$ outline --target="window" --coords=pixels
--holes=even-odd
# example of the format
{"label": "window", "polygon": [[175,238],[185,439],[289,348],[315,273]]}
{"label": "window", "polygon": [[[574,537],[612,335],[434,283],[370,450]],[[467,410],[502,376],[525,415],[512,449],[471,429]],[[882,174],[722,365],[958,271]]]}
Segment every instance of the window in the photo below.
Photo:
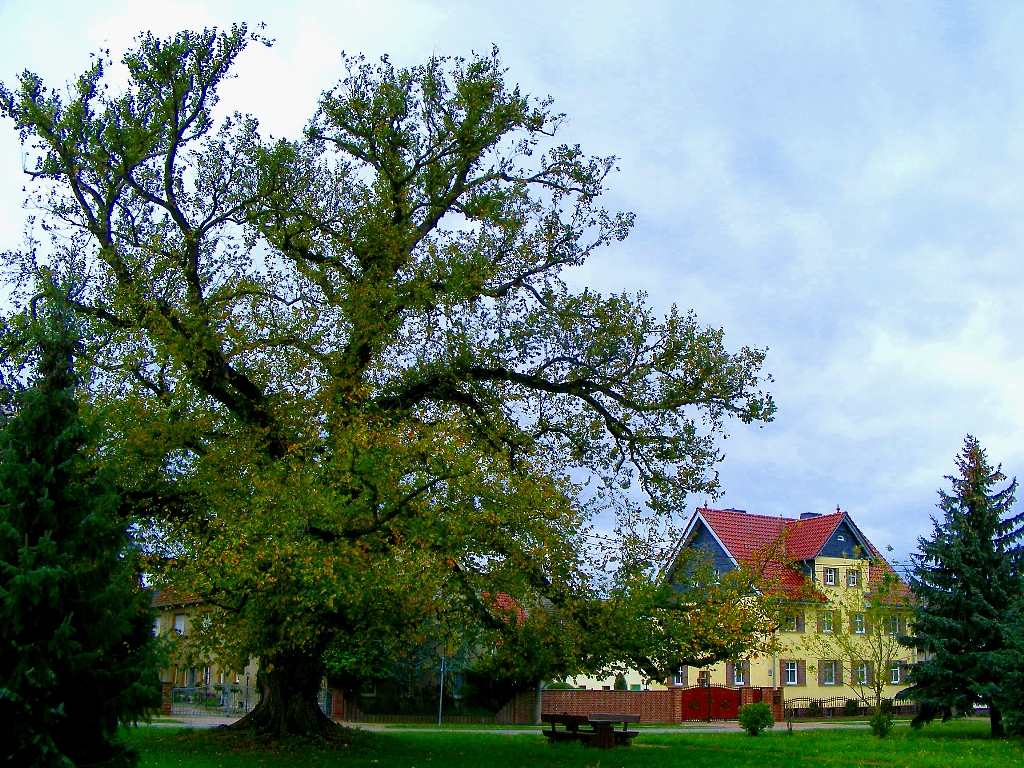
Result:
{"label": "window", "polygon": [[710,670],[700,670],[698,674],[698,686],[705,687],[710,687],[711,684],[710,679]]}
{"label": "window", "polygon": [[889,617],[888,626],[890,636],[891,635],[896,635],[900,634],[900,620],[898,616],[894,615]]}
{"label": "window", "polygon": [[204,668],[203,675],[203,684],[208,686],[211,682],[211,668],[208,666]]}
{"label": "window", "polygon": [[866,634],[866,625],[864,613],[855,613],[852,620],[853,626],[853,630],[855,634]]}
{"label": "window", "polygon": [[372,682],[363,682],[360,693],[364,697],[374,697],[376,694],[375,684]]}
{"label": "window", "polygon": [[831,611],[823,611],[820,615],[820,631],[823,633],[830,634],[834,632],[834,613]]}
{"label": "window", "polygon": [[889,666],[890,676],[890,683],[893,685],[899,685],[901,682],[901,666],[900,662],[891,662]]}
{"label": "window", "polygon": [[682,686],[686,684],[686,672],[684,666],[679,666],[676,672],[673,677],[672,681],[673,685]]}
{"label": "window", "polygon": [[823,661],[821,664],[821,685],[836,685],[836,661]]}
{"label": "window", "polygon": [[747,669],[748,671],[748,662],[744,661],[737,661],[733,663],[732,674],[732,684],[735,686],[743,686],[748,684]]}
{"label": "window", "polygon": [[785,678],[785,685],[797,685],[799,680],[798,675],[798,665],[796,661],[786,661],[784,666]]}
{"label": "window", "polygon": [[855,569],[851,569],[847,571],[847,586],[852,588],[853,587],[857,587],[859,583],[859,571]]}
{"label": "window", "polygon": [[181,635],[185,633],[185,613],[179,613],[173,615],[173,627],[174,631]]}
{"label": "window", "polygon": [[804,632],[805,621],[803,612],[798,612],[786,617],[783,623],[782,630],[788,632]]}
{"label": "window", "polygon": [[823,583],[827,586],[836,586],[838,579],[838,568],[823,568]]}
{"label": "window", "polygon": [[868,664],[864,660],[856,664],[855,668],[856,680],[859,685],[869,685],[868,676]]}
{"label": "window", "polygon": [[153,629],[153,636],[155,637],[159,636],[160,632],[160,619],[161,618],[157,617],[154,622]]}
{"label": "window", "polygon": [[631,684],[630,686],[630,690],[633,691],[640,691],[643,689],[642,688],[641,684]]}

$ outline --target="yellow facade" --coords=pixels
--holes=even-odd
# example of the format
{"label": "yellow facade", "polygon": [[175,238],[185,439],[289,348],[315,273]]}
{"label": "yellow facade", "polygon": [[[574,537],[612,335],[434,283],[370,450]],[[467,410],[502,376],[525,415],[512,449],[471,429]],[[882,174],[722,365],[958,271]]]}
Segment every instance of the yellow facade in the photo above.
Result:
{"label": "yellow facade", "polygon": [[[787,700],[806,698],[817,700],[836,698],[856,699],[869,687],[868,683],[879,673],[884,682],[882,698],[891,698],[906,687],[906,667],[918,661],[916,651],[896,645],[895,635],[906,631],[906,617],[898,611],[888,611],[872,603],[869,581],[869,559],[818,557],[813,560],[813,574],[807,574],[828,601],[794,604],[794,612],[775,635],[780,651],[771,655],[753,655],[743,661],[742,681],[735,663],[721,663],[706,669],[689,670],[688,685],[698,685],[706,680],[715,685],[784,688]],[[884,662],[890,662],[895,668],[874,669]],[[870,647],[877,644],[884,646],[881,652]]]}
{"label": "yellow facade", "polygon": [[[172,685],[176,688],[188,688],[209,685],[224,685],[237,684],[249,687],[255,687],[257,664],[252,661],[244,670],[234,670],[220,667],[214,659],[206,663],[191,663],[179,658],[174,660],[170,667],[161,670],[160,676],[163,683]],[[173,633],[186,642],[194,622],[200,613],[200,607],[191,601],[182,603],[158,606],[159,612],[154,623],[154,635],[161,637]]]}

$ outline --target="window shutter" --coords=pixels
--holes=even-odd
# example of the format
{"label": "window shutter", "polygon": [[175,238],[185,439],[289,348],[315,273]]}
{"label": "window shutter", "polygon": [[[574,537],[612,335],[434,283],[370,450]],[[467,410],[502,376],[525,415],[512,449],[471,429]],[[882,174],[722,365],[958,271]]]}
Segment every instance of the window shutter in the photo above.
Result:
{"label": "window shutter", "polygon": [[785,671],[786,659],[779,659],[779,668],[777,671],[778,676],[777,680],[777,684],[780,688],[785,686],[786,682]]}
{"label": "window shutter", "polygon": [[805,633],[805,613],[802,611],[796,613],[797,632],[801,633]]}
{"label": "window shutter", "polygon": [[806,660],[797,660],[797,669],[798,675],[797,684],[801,686],[806,686]]}
{"label": "window shutter", "polygon": [[726,664],[726,686],[733,687],[735,683],[735,679],[734,675],[735,669],[735,663],[729,660]]}
{"label": "window shutter", "polygon": [[842,632],[842,613],[839,611],[833,611],[833,625],[834,631],[837,635]]}
{"label": "window shutter", "polygon": [[817,662],[817,683],[819,687],[824,685],[823,669],[826,662],[825,660],[820,660],[820,658]]}
{"label": "window shutter", "polygon": [[844,666],[841,660],[835,662],[835,683],[837,687],[843,685],[843,670]]}
{"label": "window shutter", "polygon": [[865,633],[869,635],[873,633],[873,625],[869,617],[865,613]]}
{"label": "window shutter", "polygon": [[823,622],[824,612],[820,609],[816,611],[817,621],[817,632],[821,635],[824,631],[824,620]]}
{"label": "window shutter", "polygon": [[848,623],[849,627],[849,633],[854,634],[856,631],[855,618],[855,614],[850,614]]}
{"label": "window shutter", "polygon": [[745,661],[741,662],[743,666],[742,670],[743,674],[743,685],[750,685],[750,664],[749,659]]}
{"label": "window shutter", "polygon": [[874,685],[874,673],[875,673],[873,661],[866,661],[867,669],[867,685],[870,686]]}
{"label": "window shutter", "polygon": [[898,622],[899,631],[901,635],[907,634],[907,622],[905,617],[899,617]]}

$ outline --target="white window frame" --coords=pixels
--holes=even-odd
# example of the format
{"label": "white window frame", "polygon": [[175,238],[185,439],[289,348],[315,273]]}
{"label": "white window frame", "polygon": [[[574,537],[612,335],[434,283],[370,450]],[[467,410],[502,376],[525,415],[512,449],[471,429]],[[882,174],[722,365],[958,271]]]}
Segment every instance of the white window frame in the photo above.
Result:
{"label": "white window frame", "polygon": [[861,661],[856,664],[855,671],[857,683],[859,685],[868,685],[868,666],[866,661]]}
{"label": "white window frame", "polygon": [[698,687],[711,687],[711,675],[710,670],[700,670],[698,673]]}
{"label": "white window frame", "polygon": [[821,622],[823,634],[830,634],[834,633],[834,613],[831,611],[824,611],[822,614],[822,618]]}
{"label": "white window frame", "polygon": [[854,588],[859,586],[859,573],[860,573],[858,569],[849,569],[847,572],[847,588]]}
{"label": "white window frame", "polygon": [[836,661],[823,661],[822,676],[822,685],[833,686],[836,684]]}
{"label": "white window frame", "polygon": [[898,685],[902,683],[902,675],[901,664],[898,662],[890,662],[889,668],[890,674],[890,684],[894,685]]}
{"label": "white window frame", "polygon": [[798,617],[795,613],[786,617],[784,627],[784,631],[789,632],[798,632]]}
{"label": "white window frame", "polygon": [[889,635],[899,635],[899,615],[893,615],[889,617],[888,625],[889,623]]}
{"label": "white window frame", "polygon": [[733,686],[743,686],[745,683],[745,677],[744,662],[740,661],[734,662],[733,671]]}
{"label": "white window frame", "polygon": [[681,686],[684,685],[684,669],[681,665],[677,670],[673,677],[673,685]]}
{"label": "white window frame", "polygon": [[785,685],[799,685],[799,670],[797,661],[786,661],[784,666],[785,680]]}
{"label": "white window frame", "polygon": [[853,618],[854,634],[866,634],[866,622],[865,615],[862,611],[854,614]]}
{"label": "white window frame", "polygon": [[837,581],[838,569],[827,567],[823,569],[823,584],[826,586],[836,586]]}
{"label": "white window frame", "polygon": [[172,629],[180,635],[186,634],[186,613],[177,613],[173,615],[172,622]]}

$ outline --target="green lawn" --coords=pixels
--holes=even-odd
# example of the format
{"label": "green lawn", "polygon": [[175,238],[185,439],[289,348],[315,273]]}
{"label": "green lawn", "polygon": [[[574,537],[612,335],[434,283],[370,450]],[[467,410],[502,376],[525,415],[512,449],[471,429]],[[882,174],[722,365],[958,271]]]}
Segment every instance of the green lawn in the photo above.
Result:
{"label": "green lawn", "polygon": [[403,732],[356,733],[352,744],[329,750],[300,743],[283,743],[270,748],[254,748],[245,738],[219,732],[140,728],[128,737],[140,749],[142,767],[194,766],[200,768],[253,768],[262,765],[301,768],[353,767],[446,768],[542,768],[553,766],[604,768],[654,766],[682,766],[819,768],[823,766],[897,766],[909,768],[969,766],[1007,768],[1024,765],[1024,741],[993,741],[986,738],[987,723],[956,723],[929,726],[919,733],[901,727],[888,739],[880,742],[865,731],[805,731],[787,735],[783,729],[754,738],[741,734],[641,734],[631,747],[602,752],[572,744],[549,745],[539,735]]}

